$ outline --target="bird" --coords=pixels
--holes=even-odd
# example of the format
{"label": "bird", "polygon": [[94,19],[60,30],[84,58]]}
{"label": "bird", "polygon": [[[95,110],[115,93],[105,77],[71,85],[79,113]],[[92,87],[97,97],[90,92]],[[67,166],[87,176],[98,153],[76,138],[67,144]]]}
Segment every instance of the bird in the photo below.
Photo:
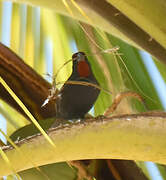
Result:
{"label": "bird", "polygon": [[72,72],[70,76],[66,82],[74,81],[92,84],[95,86],[76,84],[64,83],[64,84],[59,92],[57,96],[56,103],[56,117],[59,118],[72,120],[75,119],[80,119],[84,118],[88,111],[92,108],[100,93],[100,89],[98,88],[99,84],[93,73],[92,69],[87,57],[84,52],[78,52],[74,54],[73,53],[72,60],[73,63],[72,68]]}

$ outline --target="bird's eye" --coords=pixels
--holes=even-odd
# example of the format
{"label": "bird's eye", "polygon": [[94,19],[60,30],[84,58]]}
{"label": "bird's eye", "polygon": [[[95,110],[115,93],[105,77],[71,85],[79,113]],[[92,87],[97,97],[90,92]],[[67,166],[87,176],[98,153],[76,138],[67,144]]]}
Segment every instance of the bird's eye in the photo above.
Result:
{"label": "bird's eye", "polygon": [[77,59],[77,53],[76,53],[72,55],[72,59],[75,60]]}

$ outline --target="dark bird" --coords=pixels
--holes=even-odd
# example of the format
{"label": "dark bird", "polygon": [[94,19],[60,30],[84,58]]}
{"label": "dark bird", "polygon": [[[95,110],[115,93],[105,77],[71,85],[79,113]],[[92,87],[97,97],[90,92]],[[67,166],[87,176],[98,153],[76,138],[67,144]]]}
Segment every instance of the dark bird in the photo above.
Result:
{"label": "dark bird", "polygon": [[[56,106],[57,110],[56,117],[58,118],[69,119],[73,119],[84,118],[85,114],[91,109],[97,98],[100,92],[101,91],[97,88],[93,86],[76,84],[65,83],[61,89],[58,95],[58,97],[56,101]],[[73,60],[72,73],[70,77],[69,77],[67,81],[71,81],[86,82],[91,83],[95,85],[99,85],[99,84],[94,75],[92,71],[91,66],[84,52],[78,52],[74,54],[73,53],[72,60]]]}

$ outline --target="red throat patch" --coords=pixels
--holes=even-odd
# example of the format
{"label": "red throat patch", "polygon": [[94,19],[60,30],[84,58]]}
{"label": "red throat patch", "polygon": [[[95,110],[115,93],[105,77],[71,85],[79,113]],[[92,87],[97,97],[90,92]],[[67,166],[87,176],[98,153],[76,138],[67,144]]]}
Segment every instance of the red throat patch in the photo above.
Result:
{"label": "red throat patch", "polygon": [[85,62],[87,61],[80,61],[77,66],[77,70],[80,76],[83,77],[88,77],[90,74],[90,70],[89,65]]}

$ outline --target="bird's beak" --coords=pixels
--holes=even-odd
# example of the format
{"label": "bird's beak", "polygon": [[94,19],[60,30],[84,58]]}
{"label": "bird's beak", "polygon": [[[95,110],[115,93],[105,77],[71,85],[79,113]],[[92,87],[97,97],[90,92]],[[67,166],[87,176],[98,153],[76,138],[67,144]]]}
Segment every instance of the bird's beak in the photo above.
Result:
{"label": "bird's beak", "polygon": [[76,59],[78,62],[83,61],[85,61],[85,55],[84,55],[80,53],[77,55],[77,59]]}

